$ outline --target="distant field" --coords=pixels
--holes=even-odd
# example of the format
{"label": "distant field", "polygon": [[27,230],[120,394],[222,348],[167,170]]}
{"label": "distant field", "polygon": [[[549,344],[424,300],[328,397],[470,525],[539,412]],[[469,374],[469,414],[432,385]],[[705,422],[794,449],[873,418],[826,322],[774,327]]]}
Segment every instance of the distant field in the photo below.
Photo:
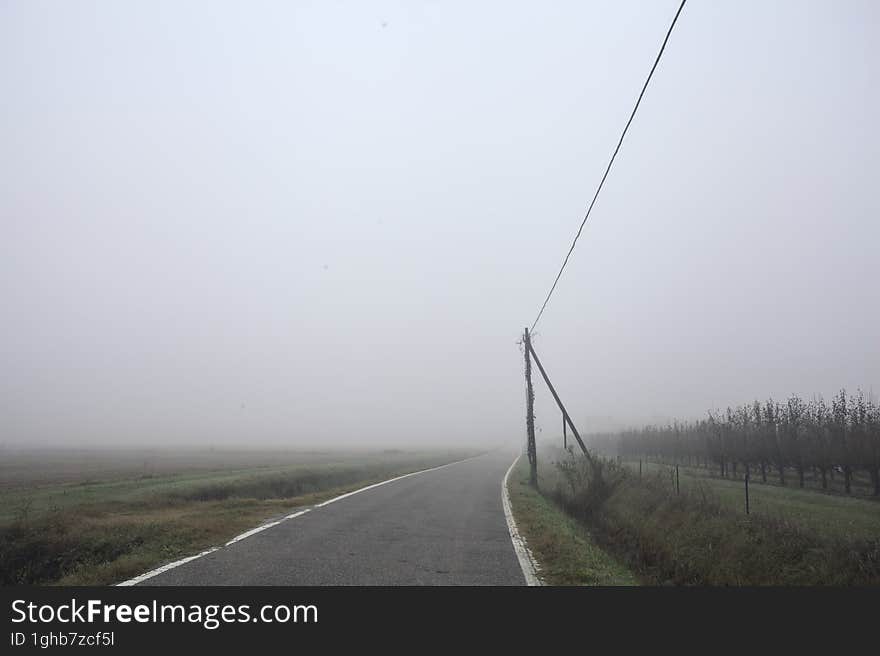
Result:
{"label": "distant field", "polygon": [[[792,523],[799,526],[825,534],[848,538],[880,539],[880,502],[864,498],[857,498],[824,493],[814,488],[798,488],[796,479],[785,486],[771,483],[763,484],[752,474],[749,491],[751,513]],[[745,510],[744,481],[740,479],[721,478],[704,468],[679,466],[680,485],[682,493],[699,493],[703,488],[725,507],[743,514]],[[662,464],[642,462],[643,476],[659,476],[667,480],[672,489],[671,466]],[[638,472],[638,460],[622,462],[632,471]]]}
{"label": "distant field", "polygon": [[414,452],[407,453],[400,450],[279,450],[194,449],[41,449],[19,450],[8,448],[0,451],[0,489],[54,483],[79,483],[127,478],[149,478],[162,475],[242,469],[251,469],[284,465],[326,464],[333,461],[363,462],[364,458],[389,460],[411,456]]}
{"label": "distant field", "polygon": [[98,584],[117,582],[163,563],[220,543],[294,507],[307,505],[369,483],[474,455],[474,451],[410,451],[267,452],[67,451],[17,452],[7,450],[0,466],[0,583],[5,585],[25,583]]}
{"label": "distant field", "polygon": [[[240,497],[245,487],[248,494],[269,498],[281,492],[284,481],[299,481],[305,476],[323,478],[331,474],[341,478],[356,476],[368,469],[376,473],[411,467],[413,463],[434,462],[458,455],[462,452],[344,451],[181,451],[41,451],[6,452],[0,464],[0,527],[24,512],[32,519],[48,512],[110,503],[127,505],[139,502],[154,502],[159,497],[192,497],[221,494],[226,487]],[[275,483],[275,489],[254,490],[255,485],[268,486]]]}

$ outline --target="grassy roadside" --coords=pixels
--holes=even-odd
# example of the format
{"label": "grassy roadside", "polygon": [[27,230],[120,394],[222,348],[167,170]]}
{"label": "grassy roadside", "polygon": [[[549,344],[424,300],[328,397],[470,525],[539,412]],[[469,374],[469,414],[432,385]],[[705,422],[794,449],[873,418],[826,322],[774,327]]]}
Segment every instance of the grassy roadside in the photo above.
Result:
{"label": "grassy roadside", "polygon": [[[803,523],[783,517],[754,514],[747,516],[732,509],[711,487],[684,488],[676,495],[667,472],[645,473],[641,479],[631,469],[603,460],[598,475],[582,457],[562,456],[563,468],[559,469],[546,454],[542,468],[548,481],[544,489],[566,512],[589,528],[598,544],[624,562],[644,580],[656,585],[880,585],[880,530],[868,538],[857,531],[852,534],[818,530],[811,522]],[[824,495],[814,495],[818,499],[830,499]]]}
{"label": "grassy roadside", "polygon": [[597,546],[586,528],[559,508],[554,503],[528,484],[528,459],[521,457],[512,471],[508,480],[508,490],[513,514],[518,528],[540,566],[539,576],[547,585],[573,585],[626,586],[638,584],[636,577],[626,568]]}
{"label": "grassy roadside", "polygon": [[467,457],[473,453],[453,452],[443,453],[375,454],[341,459],[326,458],[323,463],[313,460],[303,465],[289,464],[278,467],[191,473],[171,473],[142,480],[134,478],[115,480],[14,487],[0,492],[0,507],[14,509],[0,525],[0,585],[33,584],[96,585],[117,583],[162,564],[226,542],[234,536],[282,514],[382,480]]}

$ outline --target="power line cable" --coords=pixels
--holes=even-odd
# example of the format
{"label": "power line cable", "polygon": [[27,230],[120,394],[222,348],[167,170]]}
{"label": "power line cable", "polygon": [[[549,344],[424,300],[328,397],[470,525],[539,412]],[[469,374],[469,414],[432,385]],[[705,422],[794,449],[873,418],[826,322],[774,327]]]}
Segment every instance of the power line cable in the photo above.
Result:
{"label": "power line cable", "polygon": [[625,137],[638,109],[650,81],[657,67],[675,25],[685,5],[687,0],[682,1],[672,21],[650,71],[608,164],[580,226],[568,251],[561,267],[552,285],[530,330],[532,332],[541,317],[557,285],[594,206]]}

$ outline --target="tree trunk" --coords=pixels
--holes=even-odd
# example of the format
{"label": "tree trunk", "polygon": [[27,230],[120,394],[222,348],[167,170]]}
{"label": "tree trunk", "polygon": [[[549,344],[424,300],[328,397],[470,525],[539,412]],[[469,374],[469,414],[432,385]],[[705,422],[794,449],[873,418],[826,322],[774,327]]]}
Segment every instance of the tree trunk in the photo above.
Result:
{"label": "tree trunk", "polygon": [[872,478],[874,486],[873,496],[880,496],[880,466],[875,464],[872,468],[871,473]]}
{"label": "tree trunk", "polygon": [[767,481],[766,463],[763,460],[760,464],[761,474],[763,483],[766,483]]}
{"label": "tree trunk", "polygon": [[849,465],[844,465],[844,477],[845,493],[850,495],[851,491],[851,469]]}
{"label": "tree trunk", "polygon": [[804,468],[801,464],[798,467],[799,482],[799,486],[800,488],[804,488],[805,482],[804,472]]}
{"label": "tree trunk", "polygon": [[827,473],[827,469],[824,467],[820,467],[822,482],[822,488],[823,490],[827,490],[828,486]]}
{"label": "tree trunk", "polygon": [[784,466],[785,465],[780,464],[776,466],[778,466],[779,474],[780,485],[786,485],[785,479]]}

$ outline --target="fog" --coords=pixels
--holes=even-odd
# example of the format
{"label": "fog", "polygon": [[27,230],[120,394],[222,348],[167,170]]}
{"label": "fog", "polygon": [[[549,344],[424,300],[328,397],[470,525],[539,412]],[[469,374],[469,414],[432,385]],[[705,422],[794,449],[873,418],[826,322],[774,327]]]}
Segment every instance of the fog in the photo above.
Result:
{"label": "fog", "polygon": [[[550,3],[482,2],[43,2],[20,0],[0,4],[0,372],[0,444],[20,446],[139,445],[285,446],[488,445],[525,440],[522,329],[532,323],[595,189],[676,8],[678,0]],[[832,394],[838,389],[880,391],[880,197],[878,193],[880,91],[880,5],[870,1],[727,1],[687,5],[598,203],[534,336],[534,346],[582,432],[658,418],[703,416],[706,410],[769,396]],[[561,421],[543,384],[536,380],[538,441],[556,439]]]}

